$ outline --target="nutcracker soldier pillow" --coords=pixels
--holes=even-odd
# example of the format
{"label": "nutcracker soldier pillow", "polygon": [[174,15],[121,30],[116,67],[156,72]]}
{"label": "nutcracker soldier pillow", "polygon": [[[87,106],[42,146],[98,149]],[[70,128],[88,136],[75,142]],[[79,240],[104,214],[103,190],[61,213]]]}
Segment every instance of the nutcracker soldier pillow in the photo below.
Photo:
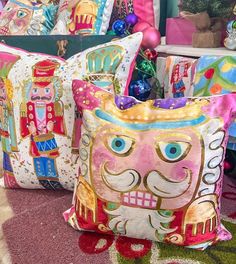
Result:
{"label": "nutcracker soldier pillow", "polygon": [[236,94],[203,99],[186,99],[188,98],[158,100],[139,102],[132,97],[116,96],[114,101],[113,95],[91,84],[80,81],[74,81],[73,86],[74,97],[78,108],[82,109],[83,122],[81,130],[80,151],[80,168],[77,186],[75,190],[75,205],[65,215],[66,220],[79,230],[86,230],[109,234],[117,234],[185,246],[198,249],[203,249],[219,240],[226,240],[232,237],[220,223],[220,200],[222,185],[223,162],[228,134],[227,130],[230,124],[232,115],[236,110]]}
{"label": "nutcracker soldier pillow", "polygon": [[73,189],[74,178],[77,171],[77,166],[71,161],[73,154],[72,144],[74,119],[74,109],[71,103],[72,96],[71,91],[63,87],[60,75],[60,67],[66,63],[58,58],[36,54],[30,54],[16,55],[6,52],[0,51],[1,100],[1,136],[3,156],[3,174],[2,185],[11,188],[42,188],[55,190],[68,189]]}
{"label": "nutcracker soldier pillow", "polygon": [[51,34],[66,35],[80,35],[78,34],[87,35],[105,35],[108,28],[114,0],[102,0],[104,1],[96,0],[61,0],[59,7],[59,13],[58,17],[57,22]]}
{"label": "nutcracker soldier pillow", "polygon": [[114,86],[118,90],[120,86],[126,85],[129,79],[142,38],[139,33],[130,37],[98,46],[77,54],[67,61],[56,57],[24,51],[0,44],[0,131],[3,154],[3,177],[0,181],[3,186],[11,188],[19,187],[24,188],[68,189],[73,190],[74,182],[78,169],[78,148],[81,120],[75,106],[71,88],[73,76],[84,79],[110,90],[115,91]]}
{"label": "nutcracker soldier pillow", "polygon": [[48,3],[44,3],[43,1],[17,0],[9,0],[0,15],[0,35],[48,35],[51,31],[53,29],[58,8],[58,5],[52,1],[48,1]]}

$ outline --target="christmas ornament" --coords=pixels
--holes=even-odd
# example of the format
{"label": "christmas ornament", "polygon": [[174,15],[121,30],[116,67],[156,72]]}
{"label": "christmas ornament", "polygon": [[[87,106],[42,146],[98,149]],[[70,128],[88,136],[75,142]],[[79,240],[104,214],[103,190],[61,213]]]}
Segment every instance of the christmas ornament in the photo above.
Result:
{"label": "christmas ornament", "polygon": [[106,34],[111,36],[115,36],[116,34],[113,30],[109,30],[109,32],[108,30]]}
{"label": "christmas ornament", "polygon": [[135,26],[136,25],[138,21],[138,17],[133,13],[132,13],[128,15],[127,16],[125,19],[126,23],[130,26]]}
{"label": "christmas ornament", "polygon": [[132,81],[129,88],[129,95],[132,96],[141,101],[146,101],[150,95],[151,91],[151,86],[146,79],[139,79],[141,80]]}
{"label": "christmas ornament", "polygon": [[157,47],[160,43],[161,41],[161,37],[160,33],[157,29],[153,27],[149,27],[142,31],[143,35],[143,37],[142,44],[141,44],[144,49],[153,49]]}
{"label": "christmas ornament", "polygon": [[117,20],[113,23],[112,28],[112,29],[116,34],[116,35],[120,36],[124,34],[126,30],[127,26],[125,21],[121,20]]}
{"label": "christmas ornament", "polygon": [[233,20],[229,22],[227,26],[227,32],[228,36],[225,40],[224,43],[225,47],[231,50],[236,50],[236,20]]}
{"label": "christmas ornament", "polygon": [[155,72],[154,67],[151,61],[143,60],[138,64],[137,69],[139,70],[145,74],[152,76],[155,76]]}
{"label": "christmas ornament", "polygon": [[151,27],[149,23],[142,21],[144,22],[138,22],[134,27],[132,33],[141,32],[142,32],[147,28]]}
{"label": "christmas ornament", "polygon": [[144,52],[145,56],[149,59],[147,60],[155,60],[156,59],[158,55],[157,51],[148,49],[147,48]]}

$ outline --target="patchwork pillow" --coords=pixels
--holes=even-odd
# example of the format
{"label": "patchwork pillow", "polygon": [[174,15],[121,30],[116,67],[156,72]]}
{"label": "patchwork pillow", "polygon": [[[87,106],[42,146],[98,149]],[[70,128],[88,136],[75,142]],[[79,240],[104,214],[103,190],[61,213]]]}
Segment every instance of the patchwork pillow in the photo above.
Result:
{"label": "patchwork pillow", "polygon": [[58,9],[58,5],[53,3],[53,0],[48,3],[42,3],[37,1],[23,0],[9,0],[2,11],[0,17],[0,35],[48,35],[54,27],[56,14]]}
{"label": "patchwork pillow", "polygon": [[227,130],[230,124],[232,115],[236,110],[236,94],[209,98],[193,99],[182,98],[176,99],[160,99],[140,102],[131,97],[116,96],[114,101],[112,94],[88,83],[79,80],[73,82],[74,97],[77,105],[82,111],[82,121],[80,147],[80,168],[77,186],[74,193],[75,205],[65,213],[65,219],[74,227],[79,230],[86,230],[109,234],[118,234],[130,237],[146,239],[175,244],[202,250],[220,240],[226,240],[232,237],[220,223],[220,208],[223,171],[223,163],[228,135]]}
{"label": "patchwork pillow", "polygon": [[152,26],[156,27],[157,29],[159,28],[160,16],[160,0],[148,0],[144,1],[136,0],[115,0],[111,18],[110,26],[118,19],[124,19],[127,15],[131,13],[135,13],[138,17],[140,21],[145,21],[149,23]]}
{"label": "patchwork pillow", "polygon": [[61,0],[60,2],[59,13],[56,25],[51,34],[74,35],[82,34],[91,35],[99,35],[106,34],[107,29],[109,25],[110,18],[113,6],[114,0],[102,0],[104,1],[96,0]]}
{"label": "patchwork pillow", "polygon": [[[206,96],[224,94],[228,94],[236,91],[236,56],[203,56],[198,60],[196,68],[196,72],[193,85],[193,96]],[[230,136],[236,137],[236,122],[230,127]]]}
{"label": "patchwork pillow", "polygon": [[[74,182],[78,169],[78,139],[80,135],[80,115],[75,106],[72,94],[72,76],[87,79],[103,87],[106,85],[120,87],[125,84],[129,78],[142,37],[138,35],[101,45],[79,53],[66,61],[60,58],[44,54],[33,53],[0,44],[0,131],[3,155],[3,177],[0,185],[10,188],[29,188],[64,189],[73,190]],[[131,43],[132,49],[128,47]],[[96,67],[92,68],[94,62]]]}

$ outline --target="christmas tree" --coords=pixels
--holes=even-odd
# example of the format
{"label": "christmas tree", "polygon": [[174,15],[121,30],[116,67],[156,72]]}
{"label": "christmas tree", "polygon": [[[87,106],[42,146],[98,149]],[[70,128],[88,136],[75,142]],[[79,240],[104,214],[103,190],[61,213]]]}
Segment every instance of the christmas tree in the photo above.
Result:
{"label": "christmas tree", "polygon": [[180,3],[180,9],[183,11],[187,11],[195,14],[198,13],[202,12],[207,11],[210,17],[214,17],[231,18],[233,13],[233,9],[235,5],[235,0],[181,0]]}

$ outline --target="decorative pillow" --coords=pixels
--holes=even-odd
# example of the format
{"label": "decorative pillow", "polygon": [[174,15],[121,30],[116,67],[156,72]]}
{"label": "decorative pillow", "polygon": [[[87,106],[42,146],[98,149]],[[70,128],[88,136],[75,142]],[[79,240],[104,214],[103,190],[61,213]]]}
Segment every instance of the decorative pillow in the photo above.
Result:
{"label": "decorative pillow", "polygon": [[59,14],[56,25],[51,34],[74,35],[82,34],[91,35],[99,35],[106,34],[107,29],[109,25],[110,18],[113,6],[114,0],[102,0],[104,1],[96,0],[60,0]]}
{"label": "decorative pillow", "polygon": [[137,0],[115,0],[110,24],[111,25],[118,19],[124,19],[127,15],[131,13],[135,13],[138,17],[140,21],[145,21],[147,22],[158,29],[159,28],[160,16],[160,0],[147,0],[143,1]]}
{"label": "decorative pillow", "polygon": [[57,13],[58,5],[51,2],[45,4],[38,1],[22,0],[9,0],[4,8],[1,13],[0,18],[0,35],[48,35],[54,27],[55,19]]}
{"label": "decorative pillow", "polygon": [[[12,189],[17,187],[26,188],[66,189],[73,190],[74,182],[78,169],[77,161],[78,157],[78,139],[80,135],[80,126],[81,120],[75,106],[72,94],[72,76],[88,79],[98,85],[105,86],[109,83],[110,88],[114,84],[118,87],[125,85],[129,77],[142,38],[140,34],[128,38],[104,44],[82,52],[71,58],[67,62],[57,57],[29,52],[0,44],[0,131],[3,155],[3,177],[1,184]],[[132,45],[132,49],[127,45]],[[84,75],[80,72],[84,70]],[[94,63],[96,67],[92,68]]]}
{"label": "decorative pillow", "polygon": [[74,96],[77,106],[82,109],[83,123],[81,129],[80,152],[80,172],[77,185],[75,189],[75,205],[65,215],[65,219],[79,230],[87,230],[110,234],[118,234],[136,238],[146,239],[186,246],[197,249],[204,249],[220,240],[226,240],[232,237],[220,223],[220,200],[223,172],[223,162],[228,135],[227,130],[230,124],[232,112],[236,112],[236,94],[203,99],[158,99],[153,101],[139,102],[132,97],[116,96],[114,102],[113,95],[91,84],[81,81],[73,81],[73,88]]}
{"label": "decorative pillow", "polygon": [[157,58],[157,76],[161,84],[164,88],[164,94],[165,98],[172,98],[187,97],[192,96],[193,92],[192,89],[192,85],[194,77],[195,72],[195,68],[197,60],[192,58],[188,58],[179,56],[169,56],[166,58],[161,57]]}
{"label": "decorative pillow", "polygon": [[75,55],[67,60],[68,66],[64,76],[65,82],[69,85],[71,85],[71,80],[74,79],[86,80],[98,86],[118,94],[128,95],[129,85],[132,75],[136,57],[138,54],[142,39],[142,33],[138,33],[128,36],[128,37],[94,47]]}
{"label": "decorative pillow", "polygon": [[3,182],[0,184],[10,188],[41,188],[57,190],[62,189],[73,189],[74,181],[78,168],[73,161],[72,146],[73,128],[75,117],[71,89],[62,86],[61,71],[65,64],[64,60],[47,55],[35,54],[19,51],[23,55],[15,55],[11,53],[0,51],[0,71],[1,115],[1,137],[3,156]]}
{"label": "decorative pillow", "polygon": [[[196,68],[196,74],[194,79],[193,88],[193,96],[206,96],[224,94],[228,94],[236,91],[236,56],[202,56],[198,61]],[[236,122],[230,127],[230,134],[232,137],[236,137]]]}

